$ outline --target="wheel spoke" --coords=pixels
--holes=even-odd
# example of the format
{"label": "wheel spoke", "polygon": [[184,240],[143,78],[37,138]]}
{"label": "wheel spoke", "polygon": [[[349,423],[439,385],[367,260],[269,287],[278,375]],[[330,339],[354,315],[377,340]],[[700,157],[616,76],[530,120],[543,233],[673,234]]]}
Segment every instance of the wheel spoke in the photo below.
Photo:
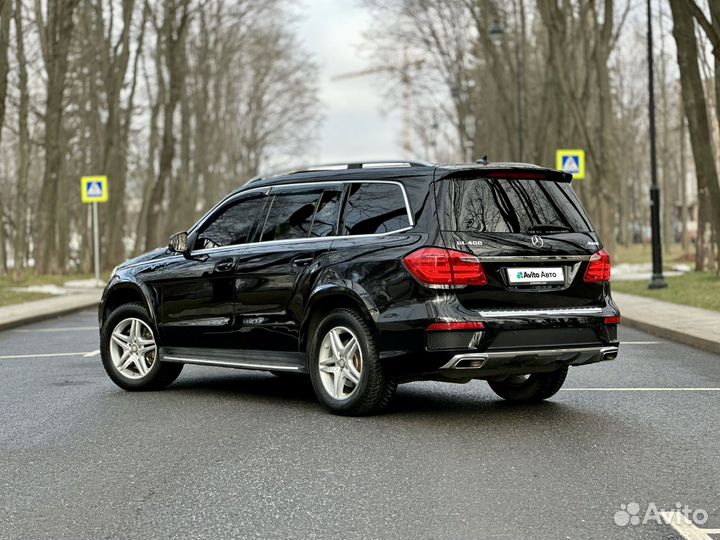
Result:
{"label": "wheel spoke", "polygon": [[132,319],[131,324],[129,335],[131,339],[137,339],[139,336],[138,323],[137,319]]}
{"label": "wheel spoke", "polygon": [[359,375],[354,368],[353,366],[352,370],[349,366],[345,368],[343,372],[346,379],[353,383],[354,387],[355,385],[356,387],[359,382]]}
{"label": "wheel spoke", "polygon": [[116,364],[115,364],[120,371],[127,368],[132,362],[132,355],[128,347],[122,355]]}
{"label": "wheel spoke", "polygon": [[137,368],[139,373],[143,376],[147,373],[148,369],[144,356],[140,355],[136,355],[135,358],[135,364]]}
{"label": "wheel spoke", "polygon": [[329,334],[331,347],[332,349],[333,355],[336,359],[340,358],[343,347],[342,341],[340,339],[339,333],[336,329],[332,329]]}
{"label": "wheel spoke", "polygon": [[111,336],[112,341],[119,345],[124,351],[129,347],[128,340],[129,342],[129,337],[123,334],[118,331],[114,331]]}
{"label": "wheel spoke", "polygon": [[343,355],[347,358],[352,358],[354,355],[358,348],[358,343],[357,339],[353,336],[350,340],[345,346],[343,350]]}
{"label": "wheel spoke", "polygon": [[154,344],[144,346],[144,347],[139,348],[138,353],[138,355],[142,355],[145,356],[150,352],[155,352],[156,348],[155,344],[153,343]]}
{"label": "wheel spoke", "polygon": [[321,359],[319,361],[319,365],[322,366],[332,366],[336,365],[336,358],[332,357]]}
{"label": "wheel spoke", "polygon": [[344,388],[345,378],[344,372],[339,369],[335,371],[333,383],[334,385],[334,397],[339,400],[342,396],[342,393]]}
{"label": "wheel spoke", "polygon": [[320,367],[320,371],[326,373],[334,373],[335,371],[335,366],[333,365],[322,365],[321,363]]}

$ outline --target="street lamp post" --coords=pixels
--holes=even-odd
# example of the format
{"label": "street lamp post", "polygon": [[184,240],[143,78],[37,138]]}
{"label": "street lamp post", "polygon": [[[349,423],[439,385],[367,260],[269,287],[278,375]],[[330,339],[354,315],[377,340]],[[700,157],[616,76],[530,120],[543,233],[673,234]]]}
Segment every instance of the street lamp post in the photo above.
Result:
{"label": "street lamp post", "polygon": [[657,179],[655,110],[652,27],[652,21],[651,0],[647,0],[647,21],[648,27],[647,31],[648,63],[649,115],[651,183],[650,190],[651,212],[652,256],[652,276],[648,288],[657,289],[668,287],[662,272],[662,247],[660,235],[661,231],[660,224],[660,190]]}

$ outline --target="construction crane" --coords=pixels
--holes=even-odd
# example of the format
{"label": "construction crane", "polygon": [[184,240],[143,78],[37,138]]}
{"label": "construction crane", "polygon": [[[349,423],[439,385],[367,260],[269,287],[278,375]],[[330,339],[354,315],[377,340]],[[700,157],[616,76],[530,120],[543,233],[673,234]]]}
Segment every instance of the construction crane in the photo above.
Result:
{"label": "construction crane", "polygon": [[340,74],[332,77],[330,81],[339,81],[376,75],[385,73],[400,74],[400,79],[402,87],[402,107],[403,111],[402,128],[402,146],[404,154],[403,158],[412,158],[412,103],[411,70],[422,66],[424,59],[411,61],[407,60],[407,54],[405,58],[402,63],[395,65],[385,65],[347,73]]}

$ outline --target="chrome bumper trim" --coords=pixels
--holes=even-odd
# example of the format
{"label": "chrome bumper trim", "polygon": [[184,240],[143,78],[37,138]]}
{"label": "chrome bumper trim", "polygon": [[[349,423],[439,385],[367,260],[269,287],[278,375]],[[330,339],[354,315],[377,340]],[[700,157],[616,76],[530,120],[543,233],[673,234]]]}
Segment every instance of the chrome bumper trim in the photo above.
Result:
{"label": "chrome bumper trim", "polygon": [[[566,361],[574,356],[583,356],[589,358],[600,356],[599,361],[606,360],[608,356],[615,357],[618,351],[618,347],[614,346],[605,347],[582,347],[529,350],[495,351],[480,353],[462,353],[455,356],[440,368],[441,370],[448,369],[454,370],[459,369],[471,369],[475,370],[494,367],[492,360],[508,360],[525,358],[550,359],[555,358],[562,360],[564,356]],[[476,363],[482,361],[480,365],[464,366],[460,363]]]}
{"label": "chrome bumper trim", "polygon": [[488,318],[516,317],[531,316],[563,316],[584,315],[601,313],[604,309],[600,307],[580,307],[578,308],[564,308],[542,309],[510,310],[495,310],[479,311],[480,316]]}
{"label": "chrome bumper trim", "polygon": [[476,256],[480,262],[563,262],[568,262],[589,261],[592,255],[588,254],[589,255],[550,255],[528,256]]}

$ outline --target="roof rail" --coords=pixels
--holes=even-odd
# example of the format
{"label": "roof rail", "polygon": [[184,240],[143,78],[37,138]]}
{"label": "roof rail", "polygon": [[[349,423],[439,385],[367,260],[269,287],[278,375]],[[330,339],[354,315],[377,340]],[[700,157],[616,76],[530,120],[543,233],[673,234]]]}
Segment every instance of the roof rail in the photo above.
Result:
{"label": "roof rail", "polygon": [[248,184],[273,177],[319,171],[346,170],[353,169],[393,167],[421,167],[432,166],[433,164],[429,162],[418,160],[379,160],[377,161],[371,161],[325,164],[318,165],[304,166],[280,172],[274,172],[269,174],[256,176],[247,182]]}

